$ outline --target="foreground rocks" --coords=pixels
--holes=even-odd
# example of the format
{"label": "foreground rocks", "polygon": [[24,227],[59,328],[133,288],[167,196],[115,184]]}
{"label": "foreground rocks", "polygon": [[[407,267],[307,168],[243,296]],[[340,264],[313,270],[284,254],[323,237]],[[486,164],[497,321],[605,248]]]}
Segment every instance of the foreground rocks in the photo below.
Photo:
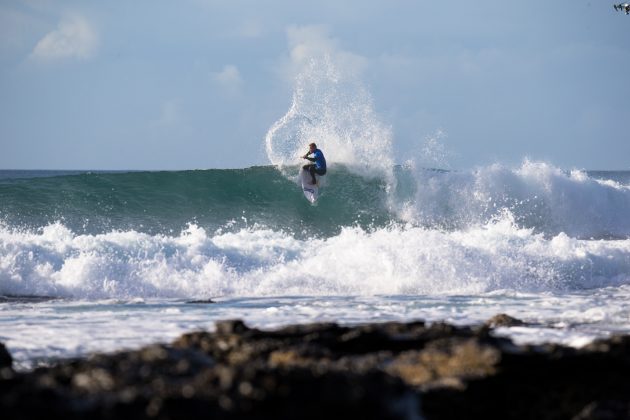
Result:
{"label": "foreground rocks", "polygon": [[0,411],[3,419],[61,417],[69,419],[176,418],[263,419],[291,418],[310,419],[329,418],[430,419],[500,418],[547,419],[605,419],[630,418],[630,337],[618,337],[598,342],[579,350],[554,345],[536,346],[516,346],[509,340],[491,336],[491,322],[478,328],[460,328],[445,324],[426,325],[422,322],[372,324],[356,327],[344,327],[333,324],[317,324],[287,327],[274,331],[252,330],[240,321],[219,322],[215,333],[199,332],[184,335],[170,345],[154,345],[138,350],[61,362],[56,366],[18,374],[5,367],[0,378]]}

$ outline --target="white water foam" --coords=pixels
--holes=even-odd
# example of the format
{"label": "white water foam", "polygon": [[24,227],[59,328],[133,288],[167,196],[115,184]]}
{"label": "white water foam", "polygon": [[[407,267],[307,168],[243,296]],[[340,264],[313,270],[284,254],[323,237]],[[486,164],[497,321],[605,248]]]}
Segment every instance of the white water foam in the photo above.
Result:
{"label": "white water foam", "polygon": [[613,241],[576,239],[561,233],[550,238],[516,226],[510,214],[479,227],[450,232],[409,226],[384,228],[369,232],[358,228],[345,228],[338,236],[300,240],[286,233],[253,227],[236,232],[210,234],[194,224],[177,236],[150,235],[133,231],[88,235],[75,234],[58,222],[36,232],[28,232],[0,229],[0,294],[50,295],[89,299],[118,298],[193,298],[219,296],[342,295],[376,295],[380,294],[423,295],[481,294],[499,290],[528,292],[567,291],[630,284],[630,239]]}

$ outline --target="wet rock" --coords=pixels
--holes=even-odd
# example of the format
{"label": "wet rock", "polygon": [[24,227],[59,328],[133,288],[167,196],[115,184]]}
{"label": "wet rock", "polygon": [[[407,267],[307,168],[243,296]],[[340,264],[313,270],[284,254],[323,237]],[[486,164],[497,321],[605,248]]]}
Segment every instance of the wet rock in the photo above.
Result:
{"label": "wet rock", "polygon": [[608,339],[596,340],[582,349],[584,352],[591,352],[606,353],[612,356],[624,358],[623,357],[630,354],[630,336],[614,336]]}
{"label": "wet rock", "polygon": [[11,354],[10,354],[3,343],[0,343],[0,369],[8,368],[12,368],[12,364],[13,362]]}
{"label": "wet rock", "polygon": [[141,349],[60,362],[55,366],[0,379],[0,409],[4,419],[50,417],[106,419],[121,418],[193,418],[201,416],[220,419],[309,418],[449,419],[478,418],[569,419],[603,419],[607,416],[623,416],[630,403],[630,337],[616,337],[598,341],[580,350],[555,345],[517,346],[508,339],[493,337],[486,328],[463,328],[441,323],[381,323],[351,327],[328,324],[295,325],[267,332],[250,328],[238,319],[216,323],[216,332],[196,332],[183,335],[170,345],[152,345]]}
{"label": "wet rock", "polygon": [[486,344],[476,339],[456,339],[441,339],[430,343],[424,350],[405,352],[396,357],[386,368],[389,373],[400,378],[410,385],[420,386],[424,389],[436,387],[445,387],[462,388],[464,381],[476,378],[483,378],[494,374],[501,359],[501,353],[496,347]]}
{"label": "wet rock", "polygon": [[203,299],[201,300],[196,300],[186,301],[187,304],[201,304],[199,305],[208,304],[212,304],[217,303],[211,299]]}
{"label": "wet rock", "polygon": [[510,316],[506,314],[498,314],[486,321],[485,325],[490,328],[505,327],[510,327],[521,326],[526,325],[526,323],[516,318]]}
{"label": "wet rock", "polygon": [[0,295],[0,303],[37,303],[44,302],[52,300],[60,299],[59,297],[49,296],[27,295]]}
{"label": "wet rock", "polygon": [[227,320],[225,321],[220,321],[215,324],[217,333],[225,335],[232,334],[241,334],[249,329],[242,320]]}
{"label": "wet rock", "polygon": [[[12,367],[13,362],[12,357],[8,350],[6,348],[3,343],[0,343],[0,385],[4,380],[7,384],[13,378],[15,374]],[[1,393],[1,386],[0,391]]]}
{"label": "wet rock", "polygon": [[586,406],[578,415],[573,418],[573,420],[619,420],[630,419],[630,403],[628,402],[612,401],[609,400],[605,401],[600,401],[594,402]]}

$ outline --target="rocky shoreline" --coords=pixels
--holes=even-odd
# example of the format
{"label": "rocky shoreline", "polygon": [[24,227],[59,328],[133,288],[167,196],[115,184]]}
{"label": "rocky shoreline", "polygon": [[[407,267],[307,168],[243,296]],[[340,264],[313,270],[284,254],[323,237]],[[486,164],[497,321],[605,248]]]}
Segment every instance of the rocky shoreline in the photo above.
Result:
{"label": "rocky shoreline", "polygon": [[377,323],[352,327],[329,324],[295,325],[268,332],[250,328],[238,320],[218,322],[216,332],[197,332],[185,334],[169,345],[154,345],[133,351],[93,355],[86,358],[61,361],[54,366],[27,372],[14,372],[8,351],[0,343],[0,414],[4,420],[58,416],[65,419],[177,419],[181,418],[256,419],[311,419],[334,418],[395,419],[457,419],[480,418],[525,419],[630,419],[630,335],[596,341],[580,350],[556,345],[518,346],[508,339],[491,335],[493,327],[518,324],[522,322],[502,314],[477,327],[457,327],[442,323]]}

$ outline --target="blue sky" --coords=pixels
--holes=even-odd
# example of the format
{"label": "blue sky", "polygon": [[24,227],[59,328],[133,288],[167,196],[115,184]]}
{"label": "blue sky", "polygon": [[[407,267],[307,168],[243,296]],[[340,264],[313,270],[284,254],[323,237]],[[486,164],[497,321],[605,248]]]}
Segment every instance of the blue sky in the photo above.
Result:
{"label": "blue sky", "polygon": [[563,168],[630,169],[630,17],[613,10],[611,1],[535,1],[512,3],[497,0],[468,2],[403,1],[216,1],[206,0],[158,1],[80,1],[14,0],[0,4],[0,169],[182,169],[243,167],[268,163],[263,144],[268,128],[288,111],[293,89],[291,62],[297,48],[330,49],[335,57],[349,57],[360,69],[356,76],[371,94],[376,116],[393,132],[395,161],[402,162],[422,148],[429,138],[437,139],[447,167],[462,169],[497,162],[516,165],[524,159],[545,160]]}

